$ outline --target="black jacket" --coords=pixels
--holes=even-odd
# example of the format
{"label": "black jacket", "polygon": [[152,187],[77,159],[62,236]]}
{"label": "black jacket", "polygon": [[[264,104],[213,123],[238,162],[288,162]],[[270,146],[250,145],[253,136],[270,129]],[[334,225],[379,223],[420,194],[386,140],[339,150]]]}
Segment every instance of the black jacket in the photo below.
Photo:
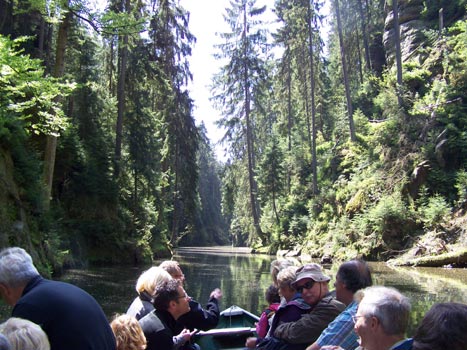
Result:
{"label": "black jacket", "polygon": [[126,313],[127,315],[132,316],[139,320],[141,319],[155,309],[153,305],[150,297],[143,294],[141,294],[134,299],[132,303],[128,309]]}
{"label": "black jacket", "polygon": [[183,328],[187,328],[191,330],[195,329],[204,330],[208,330],[216,327],[218,323],[219,319],[219,311],[218,300],[215,298],[210,298],[207,304],[205,310],[198,302],[194,300],[190,300],[189,304],[190,308],[189,312],[179,317],[177,321],[179,325],[178,329],[182,330]]}
{"label": "black jacket", "polygon": [[173,336],[177,335],[174,331],[176,327],[176,321],[168,311],[154,310],[139,320],[141,326],[147,341],[147,346],[146,350],[173,350]]}
{"label": "black jacket", "polygon": [[114,336],[103,310],[93,297],[83,290],[74,285],[63,282],[48,280],[38,276],[30,281],[25,288],[21,297],[13,308],[12,317],[27,319],[41,326],[48,336],[52,350],[115,350],[116,345]]}

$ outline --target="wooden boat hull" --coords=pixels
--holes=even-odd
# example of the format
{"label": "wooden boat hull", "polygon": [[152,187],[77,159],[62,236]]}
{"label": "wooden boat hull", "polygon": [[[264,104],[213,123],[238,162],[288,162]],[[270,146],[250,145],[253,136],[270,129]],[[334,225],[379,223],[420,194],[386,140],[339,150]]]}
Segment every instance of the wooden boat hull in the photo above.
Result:
{"label": "wooden boat hull", "polygon": [[256,336],[255,329],[255,323],[259,321],[259,317],[237,306],[233,305],[220,313],[219,323],[217,327],[208,331],[201,331],[197,334],[196,343],[204,350],[236,349],[245,347],[245,342],[247,337]]}

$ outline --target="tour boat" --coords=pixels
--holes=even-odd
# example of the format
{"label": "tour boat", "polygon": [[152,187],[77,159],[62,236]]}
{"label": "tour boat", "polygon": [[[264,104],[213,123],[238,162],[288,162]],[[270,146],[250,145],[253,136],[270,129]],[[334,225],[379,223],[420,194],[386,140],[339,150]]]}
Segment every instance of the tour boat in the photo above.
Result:
{"label": "tour boat", "polygon": [[232,306],[222,311],[220,314],[219,322],[217,327],[211,330],[198,332],[196,338],[196,342],[203,350],[236,349],[245,347],[245,342],[248,337],[256,336],[256,332],[255,323],[259,321],[259,317],[256,315],[251,313],[236,305],[232,305]]}

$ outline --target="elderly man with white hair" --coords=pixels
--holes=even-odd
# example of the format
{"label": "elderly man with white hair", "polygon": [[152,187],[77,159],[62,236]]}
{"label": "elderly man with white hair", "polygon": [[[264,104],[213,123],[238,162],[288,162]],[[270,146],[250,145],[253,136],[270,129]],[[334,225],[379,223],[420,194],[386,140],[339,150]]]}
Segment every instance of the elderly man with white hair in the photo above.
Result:
{"label": "elderly man with white hair", "polygon": [[[372,350],[408,350],[412,349],[413,339],[404,337],[409,322],[411,306],[409,299],[393,288],[381,286],[374,286],[358,291],[355,298],[359,304],[357,312],[354,318],[355,326],[355,330],[360,339],[360,347],[357,349]],[[340,350],[340,347],[330,346],[323,346],[321,350]]]}
{"label": "elderly man with white hair", "polygon": [[114,336],[107,319],[101,307],[93,297],[83,290],[71,284],[43,278],[34,265],[31,257],[24,249],[17,247],[11,247],[1,250],[0,255],[0,295],[7,304],[13,307],[12,316],[29,320],[41,326],[49,338],[51,350],[115,350],[116,345]]}

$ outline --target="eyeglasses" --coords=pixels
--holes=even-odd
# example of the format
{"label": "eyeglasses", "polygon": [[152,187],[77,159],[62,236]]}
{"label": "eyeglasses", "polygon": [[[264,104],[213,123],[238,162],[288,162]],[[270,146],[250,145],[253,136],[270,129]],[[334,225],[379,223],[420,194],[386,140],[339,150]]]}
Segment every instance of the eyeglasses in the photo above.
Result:
{"label": "eyeglasses", "polygon": [[300,286],[298,286],[297,285],[296,290],[301,293],[303,290],[304,289],[310,289],[314,286],[315,282],[316,281],[309,281],[304,284]]}
{"label": "eyeglasses", "polygon": [[353,314],[352,319],[355,325],[357,322],[358,318],[362,317],[366,317],[363,315],[354,315]]}
{"label": "eyeglasses", "polygon": [[177,301],[179,299],[183,299],[183,298],[187,299],[191,298],[185,293],[184,295],[180,296],[177,297]]}

